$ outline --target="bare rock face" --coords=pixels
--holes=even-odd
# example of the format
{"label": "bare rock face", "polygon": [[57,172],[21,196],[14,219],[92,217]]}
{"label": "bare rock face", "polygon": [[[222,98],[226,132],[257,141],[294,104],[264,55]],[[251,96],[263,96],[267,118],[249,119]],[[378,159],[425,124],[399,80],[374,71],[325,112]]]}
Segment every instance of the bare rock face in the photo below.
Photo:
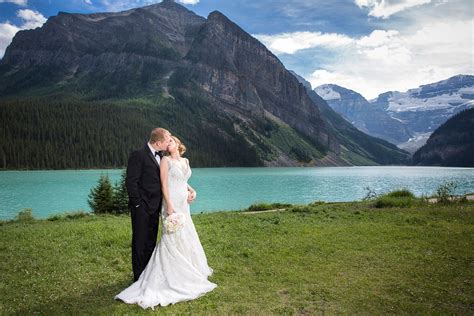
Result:
{"label": "bare rock face", "polygon": [[318,109],[309,97],[304,87],[265,46],[219,12],[214,11],[210,15],[198,34],[186,58],[196,66],[197,80],[202,88],[224,104],[228,104],[237,111],[263,117],[265,110],[279,118],[298,131],[325,147],[330,147],[338,150],[337,140],[328,132],[325,122]]}

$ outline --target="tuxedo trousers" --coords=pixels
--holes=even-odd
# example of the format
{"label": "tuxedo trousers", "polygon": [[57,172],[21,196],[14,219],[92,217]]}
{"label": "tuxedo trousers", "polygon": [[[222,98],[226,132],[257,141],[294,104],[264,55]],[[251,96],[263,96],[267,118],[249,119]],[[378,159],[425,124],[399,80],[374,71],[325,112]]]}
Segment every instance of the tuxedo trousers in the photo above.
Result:
{"label": "tuxedo trousers", "polygon": [[131,207],[132,237],[132,265],[134,277],[134,281],[137,281],[147,264],[156,246],[160,213],[161,206],[158,210],[149,210],[146,205],[143,204],[136,208]]}

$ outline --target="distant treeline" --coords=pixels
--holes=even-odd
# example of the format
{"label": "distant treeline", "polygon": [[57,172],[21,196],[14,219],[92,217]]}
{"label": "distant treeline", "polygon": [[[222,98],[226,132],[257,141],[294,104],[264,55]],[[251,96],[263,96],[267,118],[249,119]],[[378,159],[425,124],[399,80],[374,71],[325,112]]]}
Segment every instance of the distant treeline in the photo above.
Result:
{"label": "distant treeline", "polygon": [[144,146],[153,127],[160,126],[166,128],[182,139],[188,149],[187,155],[194,167],[221,166],[257,166],[262,164],[256,153],[255,149],[250,147],[245,140],[234,132],[231,121],[224,117],[217,117],[207,103],[197,97],[186,96],[177,94],[176,100],[159,98],[155,100],[143,99],[106,101],[47,100],[35,99],[0,101],[0,169],[54,169],[105,168],[126,166],[129,153],[133,150]]}

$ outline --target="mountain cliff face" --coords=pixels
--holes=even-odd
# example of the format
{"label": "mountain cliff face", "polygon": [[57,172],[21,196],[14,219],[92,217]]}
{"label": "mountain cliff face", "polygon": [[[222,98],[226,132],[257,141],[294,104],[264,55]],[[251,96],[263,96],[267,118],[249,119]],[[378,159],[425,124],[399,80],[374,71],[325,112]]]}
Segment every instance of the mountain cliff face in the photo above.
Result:
{"label": "mountain cliff face", "polygon": [[401,148],[413,153],[425,143],[431,133],[451,116],[474,105],[474,76],[468,75],[459,75],[436,83],[421,86],[415,89],[411,89],[406,92],[391,91],[380,94],[376,99],[368,101],[359,94],[351,90],[334,85],[323,85],[314,90],[325,99],[331,107],[360,129],[368,134],[385,139],[397,145]]}
{"label": "mountain cliff face", "polygon": [[474,107],[460,112],[452,117],[433,132],[425,145],[418,150],[413,156],[413,163],[416,165],[434,165],[447,166],[470,167],[474,167]]}
{"label": "mountain cliff face", "polygon": [[268,117],[276,117],[283,121],[296,131],[303,134],[316,143],[332,151],[338,152],[339,146],[334,136],[328,133],[326,124],[319,111],[308,96],[304,88],[285,68],[281,62],[260,42],[245,32],[219,12],[212,12],[197,36],[186,58],[195,64],[195,80],[201,89],[207,92],[220,104],[224,104],[243,119],[254,115],[262,120],[269,113]]}
{"label": "mountain cliff face", "polygon": [[[117,108],[106,116],[94,115],[98,126],[105,120],[114,119],[121,132],[128,131],[126,136],[105,128],[102,133],[112,133],[111,143],[127,140],[122,153],[117,145],[117,158],[140,144],[147,134],[139,136],[137,124],[147,128],[158,125],[166,127],[183,139],[190,149],[190,158],[201,166],[250,165],[349,165],[353,164],[404,163],[407,155],[400,151],[392,156],[393,151],[382,146],[380,150],[352,155],[321,110],[323,100],[315,100],[309,96],[305,88],[267,48],[219,12],[212,12],[206,20],[170,0],[158,4],[117,13],[77,14],[60,13],[48,20],[43,27],[17,33],[0,64],[0,111],[14,116],[16,107],[26,122],[36,121],[38,111],[57,112],[59,102],[63,111],[76,111],[78,107],[85,107],[84,111],[96,111],[96,107]],[[50,137],[52,133],[43,121],[42,129],[21,135],[27,141],[36,141]],[[26,167],[15,163],[9,156],[18,157],[17,153],[4,154],[4,168]],[[21,123],[14,125],[6,121],[4,129],[11,135],[22,131]],[[104,159],[99,165],[124,165],[124,158]],[[76,126],[79,131],[86,126],[80,117],[74,117]],[[87,139],[79,135],[77,141],[87,147]],[[16,143],[7,139],[0,151],[9,152],[6,143]],[[40,159],[43,167],[48,167],[48,159]],[[92,161],[76,167],[95,166]],[[53,141],[52,147],[61,148],[62,144]],[[128,115],[119,114],[126,108]],[[34,104],[25,108],[24,103]]]}

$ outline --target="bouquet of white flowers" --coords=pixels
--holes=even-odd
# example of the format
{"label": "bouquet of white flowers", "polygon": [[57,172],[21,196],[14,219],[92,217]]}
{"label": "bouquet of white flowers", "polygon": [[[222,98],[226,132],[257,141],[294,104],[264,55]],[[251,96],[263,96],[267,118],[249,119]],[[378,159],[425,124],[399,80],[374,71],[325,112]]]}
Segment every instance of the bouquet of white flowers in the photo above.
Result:
{"label": "bouquet of white flowers", "polygon": [[182,228],[183,227],[186,220],[186,218],[184,214],[175,212],[168,216],[166,218],[164,222],[165,231],[168,233],[173,233]]}

